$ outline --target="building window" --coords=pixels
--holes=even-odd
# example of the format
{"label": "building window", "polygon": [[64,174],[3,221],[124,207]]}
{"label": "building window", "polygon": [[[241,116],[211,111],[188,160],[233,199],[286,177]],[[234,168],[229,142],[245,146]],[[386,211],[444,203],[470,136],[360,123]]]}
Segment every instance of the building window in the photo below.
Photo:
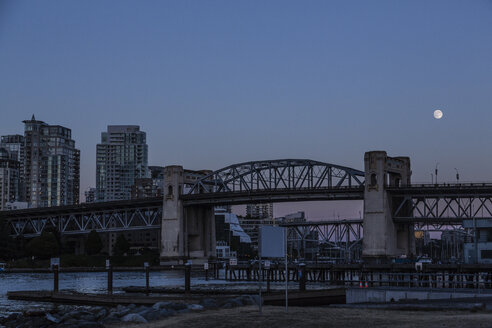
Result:
{"label": "building window", "polygon": [[370,182],[371,186],[376,186],[377,184],[377,176],[374,172],[372,175],[371,173]]}

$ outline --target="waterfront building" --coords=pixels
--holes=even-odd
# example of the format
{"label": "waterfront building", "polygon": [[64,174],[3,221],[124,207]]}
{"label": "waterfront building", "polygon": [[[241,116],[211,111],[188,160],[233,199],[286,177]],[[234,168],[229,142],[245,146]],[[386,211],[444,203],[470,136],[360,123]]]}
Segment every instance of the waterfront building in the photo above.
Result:
{"label": "waterfront building", "polygon": [[492,264],[492,220],[484,218],[477,218],[473,219],[469,219],[463,220],[463,228],[472,230],[472,235],[470,238],[466,238],[464,245],[464,259],[465,263],[478,264]]}
{"label": "waterfront building", "polygon": [[14,202],[20,198],[20,163],[16,160],[16,156],[10,153],[10,151],[4,148],[0,148],[0,210],[8,210],[8,203]]}
{"label": "waterfront building", "polygon": [[261,204],[247,204],[246,207],[246,216],[248,216],[252,218],[263,219],[267,219],[272,220],[273,218],[273,204],[271,203],[265,203]]}
{"label": "waterfront building", "polygon": [[136,179],[149,178],[148,161],[148,147],[146,143],[146,133],[140,130],[140,126],[128,125],[112,125],[107,127],[107,131],[101,133],[101,143],[97,145],[96,180],[96,201],[102,201],[125,200],[131,199],[131,191]]}
{"label": "waterfront building", "polygon": [[251,257],[251,237],[244,231],[239,223],[238,217],[234,214],[229,212],[223,208],[215,208],[215,215],[216,237],[216,254],[218,258],[238,257],[243,259],[247,259]]}
{"label": "waterfront building", "polygon": [[72,138],[71,133],[71,129],[58,125],[49,125],[42,121],[37,121],[33,115],[31,120],[22,121],[25,125],[24,141],[24,179],[26,187],[25,199],[33,207],[42,207],[68,205],[79,204],[80,169],[80,151],[75,148],[75,142]]}

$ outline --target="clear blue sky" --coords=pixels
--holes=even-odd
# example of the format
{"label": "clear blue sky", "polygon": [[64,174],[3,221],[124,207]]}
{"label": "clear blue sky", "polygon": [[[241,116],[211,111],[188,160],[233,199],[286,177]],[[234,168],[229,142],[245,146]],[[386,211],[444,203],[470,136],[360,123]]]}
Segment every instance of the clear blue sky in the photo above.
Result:
{"label": "clear blue sky", "polygon": [[[439,176],[453,182],[456,166],[463,180],[492,180],[492,2],[483,0],[469,1],[132,1],[49,1],[0,0],[0,134],[23,133],[23,121],[35,113],[37,119],[71,128],[81,155],[82,192],[95,184],[95,146],[107,124],[138,124],[147,133],[150,165],[180,164],[191,169],[215,169],[242,161],[279,158],[309,158],[363,169],[363,152],[370,150],[387,150],[390,156],[405,155],[412,157],[413,181],[430,182],[430,173],[439,161]],[[444,111],[444,119],[434,120],[431,113],[438,108]]]}

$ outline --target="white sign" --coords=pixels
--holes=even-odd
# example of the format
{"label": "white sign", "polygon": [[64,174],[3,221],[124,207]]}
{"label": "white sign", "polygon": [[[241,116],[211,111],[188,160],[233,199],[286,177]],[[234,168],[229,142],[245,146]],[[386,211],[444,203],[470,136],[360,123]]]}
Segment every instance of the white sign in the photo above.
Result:
{"label": "white sign", "polygon": [[280,258],[285,256],[286,252],[286,244],[285,240],[286,228],[282,227],[264,226],[260,226],[260,256],[266,258]]}
{"label": "white sign", "polygon": [[230,258],[230,263],[229,261],[230,266],[236,266],[237,264],[237,259],[235,258]]}
{"label": "white sign", "polygon": [[108,258],[106,261],[106,268],[109,269],[110,265],[110,261]]}
{"label": "white sign", "polygon": [[144,266],[145,268],[149,267],[149,263],[148,262],[144,262]]}
{"label": "white sign", "polygon": [[50,266],[52,269],[54,265],[55,267],[55,265],[59,267],[60,267],[60,258],[51,258],[50,261]]}
{"label": "white sign", "polygon": [[270,267],[270,261],[269,260],[265,260],[265,261],[264,265],[266,269],[269,269]]}
{"label": "white sign", "polygon": [[209,263],[205,262],[207,263],[204,263],[204,270],[208,270],[209,268]]}

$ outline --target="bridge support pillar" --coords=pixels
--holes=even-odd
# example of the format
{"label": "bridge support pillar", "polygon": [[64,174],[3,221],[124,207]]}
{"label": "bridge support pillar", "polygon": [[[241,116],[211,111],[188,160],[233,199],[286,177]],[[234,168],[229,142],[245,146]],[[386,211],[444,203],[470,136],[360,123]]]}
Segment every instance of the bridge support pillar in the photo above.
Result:
{"label": "bridge support pillar", "polygon": [[209,257],[215,257],[215,223],[214,208],[211,206],[192,206],[184,208],[180,196],[184,190],[185,178],[185,172],[182,166],[168,166],[164,168],[164,187],[163,208],[161,232],[161,264],[183,264],[191,259],[195,263],[199,263],[207,261]]}
{"label": "bridge support pillar", "polygon": [[[396,199],[392,199],[386,190],[389,187],[409,185],[411,180],[410,159],[407,157],[388,157],[385,151],[373,151],[366,153],[364,158],[365,166],[364,216],[363,225],[364,229],[363,244],[363,257],[366,261],[371,262],[382,263],[391,261],[391,259],[402,255],[411,256],[415,253],[415,246],[413,224],[395,224],[391,216],[394,211],[393,204],[397,204]],[[412,213],[408,213],[410,217]]]}

